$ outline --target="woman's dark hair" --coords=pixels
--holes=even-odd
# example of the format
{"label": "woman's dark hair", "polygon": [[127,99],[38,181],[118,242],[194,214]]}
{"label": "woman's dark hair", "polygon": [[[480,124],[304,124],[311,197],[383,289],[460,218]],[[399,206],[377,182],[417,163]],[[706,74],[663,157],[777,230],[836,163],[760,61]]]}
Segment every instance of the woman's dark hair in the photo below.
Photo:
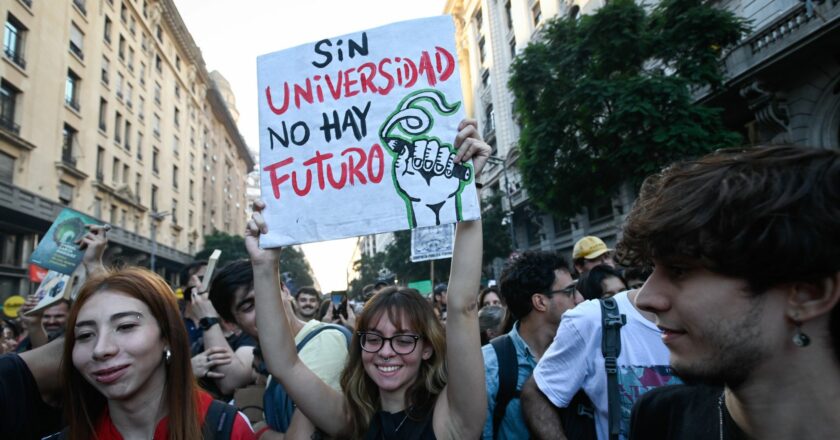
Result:
{"label": "woman's dark hair", "polygon": [[617,278],[627,287],[626,281],[619,271],[608,265],[598,265],[581,275],[576,284],[576,288],[586,300],[599,299],[604,296],[604,292],[602,284],[603,280],[613,277]]}
{"label": "woman's dark hair", "polygon": [[[723,275],[746,280],[753,292],[759,294],[771,287],[790,282],[817,282],[840,272],[840,189],[840,150],[791,146],[765,147],[722,150],[695,160],[675,164],[645,180],[639,196],[627,218],[622,239],[617,248],[617,259],[626,266],[646,266],[656,259],[660,263],[692,264]],[[840,358],[840,306],[835,306],[831,313],[830,327],[836,354]]]}
{"label": "woman's dark hair", "polygon": [[16,322],[10,319],[4,318],[3,317],[3,322],[2,327],[6,327],[10,329],[12,331],[13,335],[15,338],[19,337],[21,332],[21,328],[18,326]]}
{"label": "woman's dark hair", "polygon": [[497,286],[493,286],[482,289],[478,296],[477,303],[480,310],[481,308],[486,296],[491,293],[496,294],[502,304],[506,306],[505,300],[502,295],[501,295]]}

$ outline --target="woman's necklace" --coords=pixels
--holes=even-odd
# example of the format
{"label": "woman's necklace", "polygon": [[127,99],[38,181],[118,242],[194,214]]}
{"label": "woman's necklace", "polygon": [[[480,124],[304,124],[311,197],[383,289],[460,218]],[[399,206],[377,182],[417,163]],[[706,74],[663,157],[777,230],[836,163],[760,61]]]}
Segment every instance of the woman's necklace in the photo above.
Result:
{"label": "woman's necklace", "polygon": [[412,406],[411,406],[405,411],[405,415],[402,420],[395,429],[393,433],[397,433],[406,421],[409,415],[409,414],[413,407],[413,404]]}

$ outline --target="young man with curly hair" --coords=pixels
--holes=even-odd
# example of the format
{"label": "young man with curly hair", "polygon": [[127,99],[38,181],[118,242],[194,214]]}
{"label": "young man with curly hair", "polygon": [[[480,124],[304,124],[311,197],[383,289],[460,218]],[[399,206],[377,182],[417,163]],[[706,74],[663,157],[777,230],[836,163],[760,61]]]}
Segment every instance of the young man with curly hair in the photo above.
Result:
{"label": "young man with curly hair", "polygon": [[836,439],[840,430],[840,260],[840,151],[816,148],[781,146],[719,151],[694,161],[676,164],[647,179],[628,218],[618,252],[619,262],[631,264],[653,263],[655,269],[635,300],[638,307],[655,315],[674,371],[692,384],[661,388],[644,395],[633,410],[631,438],[648,440],[667,439]]}

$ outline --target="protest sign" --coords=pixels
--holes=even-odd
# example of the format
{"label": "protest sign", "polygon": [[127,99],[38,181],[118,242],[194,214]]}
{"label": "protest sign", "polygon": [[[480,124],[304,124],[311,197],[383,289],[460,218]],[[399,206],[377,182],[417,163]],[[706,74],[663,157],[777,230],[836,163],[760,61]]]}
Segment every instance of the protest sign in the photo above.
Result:
{"label": "protest sign", "polygon": [[480,215],[471,163],[454,163],[454,139],[464,112],[452,17],[444,16],[403,22],[307,44],[258,57],[260,156],[260,181],[269,233],[260,240],[263,247],[303,243],[479,219]]}
{"label": "protest sign", "polygon": [[30,262],[43,268],[56,271],[67,275],[72,274],[82,261],[84,251],[79,248],[78,240],[82,239],[87,232],[86,225],[92,224],[97,225],[103,224],[92,217],[68,208],[64,208],[43,237],[30,258]]}
{"label": "protest sign", "polygon": [[416,228],[412,230],[411,243],[411,252],[410,261],[417,262],[438,259],[451,258],[454,244],[454,224],[452,224],[420,228]]}

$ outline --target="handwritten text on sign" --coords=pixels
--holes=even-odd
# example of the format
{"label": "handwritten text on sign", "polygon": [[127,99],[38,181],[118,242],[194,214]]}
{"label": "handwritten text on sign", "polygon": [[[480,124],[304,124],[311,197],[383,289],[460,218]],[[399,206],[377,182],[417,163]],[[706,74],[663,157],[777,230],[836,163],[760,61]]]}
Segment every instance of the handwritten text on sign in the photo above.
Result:
{"label": "handwritten text on sign", "polygon": [[270,234],[261,241],[267,247],[340,238],[479,218],[471,165],[455,164],[452,144],[463,112],[458,65],[455,55],[452,17],[444,16],[399,23],[325,40],[258,57],[260,132],[260,168],[262,196],[269,206],[265,214]]}

